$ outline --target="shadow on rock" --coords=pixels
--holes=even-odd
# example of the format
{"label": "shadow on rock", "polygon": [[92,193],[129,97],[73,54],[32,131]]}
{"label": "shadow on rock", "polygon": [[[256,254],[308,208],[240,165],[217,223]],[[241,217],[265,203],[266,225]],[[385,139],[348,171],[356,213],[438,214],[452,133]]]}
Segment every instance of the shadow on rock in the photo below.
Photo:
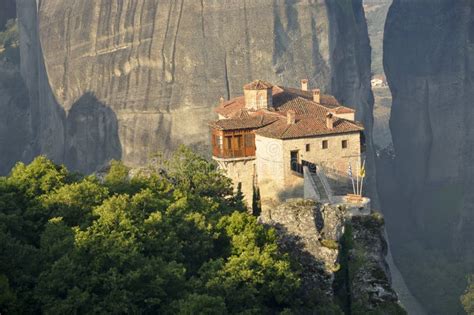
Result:
{"label": "shadow on rock", "polygon": [[90,173],[106,165],[110,160],[115,159],[119,160],[122,156],[122,150],[118,132],[118,123],[116,115],[113,110],[97,99],[94,94],[88,92],[79,98],[73,105],[70,110],[66,119],[65,138],[66,138],[65,149],[65,160],[68,167],[75,170],[85,173]]}
{"label": "shadow on rock", "polygon": [[288,231],[286,227],[281,224],[277,223],[275,224],[269,225],[277,230],[279,237],[279,246],[282,251],[289,254],[298,264],[301,268],[302,290],[301,294],[305,295],[309,298],[313,298],[323,293],[326,297],[330,297],[332,294],[332,282],[333,276],[326,270],[324,261],[316,258],[314,254],[309,252],[303,238]]}

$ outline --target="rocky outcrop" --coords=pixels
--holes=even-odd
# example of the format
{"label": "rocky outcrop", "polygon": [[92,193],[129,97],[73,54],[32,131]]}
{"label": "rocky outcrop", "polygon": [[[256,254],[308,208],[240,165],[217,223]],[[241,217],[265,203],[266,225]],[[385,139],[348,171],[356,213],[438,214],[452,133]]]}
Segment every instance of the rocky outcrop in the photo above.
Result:
{"label": "rocky outcrop", "polygon": [[279,238],[279,244],[283,251],[289,253],[302,267],[303,291],[308,294],[313,291],[322,292],[327,296],[338,300],[340,305],[348,312],[356,314],[363,313],[369,310],[385,314],[404,314],[403,309],[399,306],[397,295],[391,286],[390,272],[385,259],[387,252],[387,246],[384,236],[383,220],[380,215],[358,216],[352,216],[344,207],[327,204],[323,205],[310,200],[292,199],[269,211],[264,213],[260,216],[260,222],[273,227],[277,230]]}
{"label": "rocky outcrop", "polygon": [[[453,279],[463,279],[468,270],[472,270],[474,234],[474,196],[471,192],[474,182],[474,152],[472,143],[474,128],[472,123],[474,91],[474,1],[419,1],[395,0],[388,14],[385,32],[384,53],[386,73],[393,97],[390,125],[395,152],[394,163],[385,165],[390,170],[380,169],[380,173],[387,181],[378,183],[387,219],[388,229],[394,249],[394,259],[399,262],[402,273],[409,274],[408,283],[426,306],[430,307],[430,313],[445,314],[459,312],[458,297],[462,291],[463,282]],[[423,284],[431,280],[430,275],[422,272],[438,264],[443,273],[437,276],[441,283],[427,293],[422,290]],[[453,256],[457,257],[456,263],[450,261]],[[437,259],[428,260],[436,255]]]}
{"label": "rocky outcrop", "polygon": [[[92,171],[111,158],[120,158],[130,165],[143,164],[151,154],[159,150],[169,150],[182,143],[202,148],[208,145],[207,121],[214,118],[212,111],[221,96],[228,98],[240,94],[243,84],[255,78],[262,78],[277,84],[297,86],[301,78],[309,78],[311,84],[337,96],[344,103],[358,110],[358,120],[364,120],[370,138],[372,105],[370,89],[370,51],[366,26],[361,1],[274,1],[270,0],[252,1],[182,1],[148,0],[111,2],[78,0],[42,0],[37,5],[31,0],[18,0],[18,11],[21,28],[22,50],[22,73],[30,91],[34,121],[33,126],[37,151],[80,171]],[[94,111],[101,111],[106,122],[83,117],[67,118],[74,113],[78,101],[87,94],[92,95],[97,99]],[[103,140],[89,145],[92,135],[104,133]],[[107,139],[113,139],[113,148],[107,148]],[[75,124],[88,119],[91,123],[84,125]],[[111,109],[106,114],[101,107]],[[95,130],[80,131],[84,127]]]}
{"label": "rocky outcrop", "polygon": [[344,219],[344,209],[327,207],[309,200],[294,199],[279,206],[264,214],[260,217],[263,223],[275,227],[279,233],[280,245],[285,252],[288,252],[300,262],[303,268],[302,280],[305,291],[309,292],[315,288],[329,296],[333,295],[332,290],[332,286],[334,278],[334,272],[338,270],[339,240],[343,233]]}
{"label": "rocky outcrop", "polygon": [[400,314],[405,313],[398,303],[398,299],[397,295],[392,287],[389,268],[385,258],[388,250],[386,241],[384,235],[384,223],[383,218],[376,213],[370,216],[354,216],[346,227],[347,229],[343,245],[347,251],[346,261],[345,262],[348,273],[348,281],[351,293],[351,305],[353,313],[357,314],[359,312],[363,313],[367,311],[367,307],[382,314]]}

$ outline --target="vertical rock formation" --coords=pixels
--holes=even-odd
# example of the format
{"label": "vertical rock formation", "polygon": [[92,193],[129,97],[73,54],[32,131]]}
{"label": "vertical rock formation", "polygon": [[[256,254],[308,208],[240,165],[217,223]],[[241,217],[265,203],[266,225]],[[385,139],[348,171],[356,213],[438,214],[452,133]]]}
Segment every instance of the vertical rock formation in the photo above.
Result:
{"label": "vertical rock formation", "polygon": [[[474,2],[468,0],[454,1],[420,1],[394,0],[387,19],[384,46],[385,69],[393,97],[393,104],[390,124],[396,156],[393,165],[392,173],[385,173],[386,182],[379,185],[384,207],[387,212],[389,233],[395,248],[394,255],[405,275],[410,275],[407,280],[413,291],[430,309],[430,313],[452,313],[458,309],[458,299],[464,285],[464,273],[471,269],[474,255],[474,196],[471,191],[474,183],[473,117],[474,81]],[[434,269],[436,265],[443,271],[433,278],[440,280],[428,293],[422,290],[422,284],[432,280],[427,269]],[[393,180],[392,187],[386,186]]]}
{"label": "vertical rock formation", "polygon": [[301,273],[303,294],[312,294],[316,291],[319,295],[323,294],[330,299],[336,299],[347,314],[363,314],[369,312],[376,314],[406,314],[398,302],[398,297],[391,285],[390,272],[385,259],[387,252],[387,244],[384,237],[383,218],[378,214],[363,216],[350,216],[349,211],[342,207],[328,204],[324,205],[308,200],[293,199],[273,209],[259,218],[263,223],[276,228],[279,238],[279,245],[283,251],[289,253],[302,267]]}
{"label": "vertical rock formation", "polygon": [[[143,164],[151,154],[159,150],[169,150],[183,143],[205,148],[209,142],[206,121],[214,118],[212,111],[220,96],[228,98],[240,94],[243,84],[255,78],[263,78],[276,83],[293,86],[298,85],[301,78],[309,78],[311,84],[337,96],[345,104],[356,108],[370,135],[372,104],[370,88],[370,49],[361,1],[309,1],[238,0],[222,1],[209,0],[189,1],[142,0],[130,1],[42,0],[37,5],[31,0],[18,0],[19,17],[22,28],[22,73],[26,80],[36,121],[32,122],[38,151],[81,171],[91,171],[100,166],[109,158],[121,158],[130,165]],[[104,114],[109,122],[107,128],[100,120],[80,126],[75,125],[84,119],[67,118],[74,112],[75,103],[87,94],[93,95],[99,103],[96,108],[109,108],[110,112]],[[102,142],[88,146],[88,135],[73,135],[85,126],[91,130],[89,135],[107,133]],[[107,140],[119,142],[107,148]]]}

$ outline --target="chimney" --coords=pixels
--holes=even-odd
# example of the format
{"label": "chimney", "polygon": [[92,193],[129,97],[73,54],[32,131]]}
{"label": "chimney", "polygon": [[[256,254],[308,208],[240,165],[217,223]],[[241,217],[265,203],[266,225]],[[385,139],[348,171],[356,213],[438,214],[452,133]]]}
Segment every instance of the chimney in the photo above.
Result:
{"label": "chimney", "polygon": [[302,79],[301,82],[301,90],[306,91],[308,91],[308,79]]}
{"label": "chimney", "polygon": [[334,128],[334,118],[332,113],[327,113],[326,116],[326,127],[331,130]]}
{"label": "chimney", "polygon": [[292,125],[296,123],[296,114],[294,110],[288,110],[287,115],[287,123],[288,125]]}
{"label": "chimney", "polygon": [[320,89],[314,89],[313,92],[313,101],[319,104],[321,103],[321,96]]}

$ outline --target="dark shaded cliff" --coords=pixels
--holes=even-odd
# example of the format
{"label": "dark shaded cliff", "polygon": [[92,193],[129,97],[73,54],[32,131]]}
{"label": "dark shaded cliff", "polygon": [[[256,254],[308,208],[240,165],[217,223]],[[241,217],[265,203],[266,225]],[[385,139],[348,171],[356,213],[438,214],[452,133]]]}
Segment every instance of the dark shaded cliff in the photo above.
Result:
{"label": "dark shaded cliff", "polygon": [[7,173],[14,164],[20,160],[29,160],[31,157],[31,151],[29,147],[29,142],[31,138],[29,121],[30,121],[29,111],[28,92],[20,74],[18,66],[8,61],[4,53],[0,53],[0,114],[0,152],[0,174]]}
{"label": "dark shaded cliff", "polygon": [[[142,165],[150,155],[159,150],[170,150],[182,142],[207,151],[208,137],[206,122],[214,117],[212,111],[221,96],[232,97],[240,94],[243,84],[255,78],[262,78],[277,84],[297,86],[301,78],[309,78],[312,85],[334,94],[345,104],[356,108],[370,135],[372,120],[372,99],[370,89],[370,51],[366,26],[361,1],[320,1],[301,0],[271,1],[162,1],[154,0],[103,2],[95,1],[49,0],[39,1],[38,12],[33,0],[17,0],[22,42],[22,73],[30,93],[36,151],[47,155],[56,161],[65,163],[72,168],[87,172],[102,166],[109,158],[121,158],[130,165]],[[87,125],[91,133],[107,132],[103,139],[118,138],[120,145],[107,150],[104,142],[88,145],[89,140],[85,134],[71,134],[82,128],[74,125],[77,119],[68,119],[74,104],[87,93],[93,95],[100,104],[110,109],[117,121],[104,127],[100,120]]]}
{"label": "dark shaded cliff", "polygon": [[6,23],[9,19],[14,19],[16,16],[16,5],[15,0],[2,0],[0,4],[0,31],[3,31],[4,27]]}
{"label": "dark shaded cliff", "polygon": [[474,2],[468,0],[418,1],[395,0],[387,17],[384,45],[384,65],[393,98],[390,126],[396,156],[378,172],[382,204],[386,213],[389,233],[394,248],[394,256],[412,291],[428,309],[430,314],[445,314],[459,311],[459,298],[465,286],[465,276],[474,267],[474,229],[474,196],[471,191],[474,183],[474,148],[473,144],[474,128],[472,124],[474,91]]}

